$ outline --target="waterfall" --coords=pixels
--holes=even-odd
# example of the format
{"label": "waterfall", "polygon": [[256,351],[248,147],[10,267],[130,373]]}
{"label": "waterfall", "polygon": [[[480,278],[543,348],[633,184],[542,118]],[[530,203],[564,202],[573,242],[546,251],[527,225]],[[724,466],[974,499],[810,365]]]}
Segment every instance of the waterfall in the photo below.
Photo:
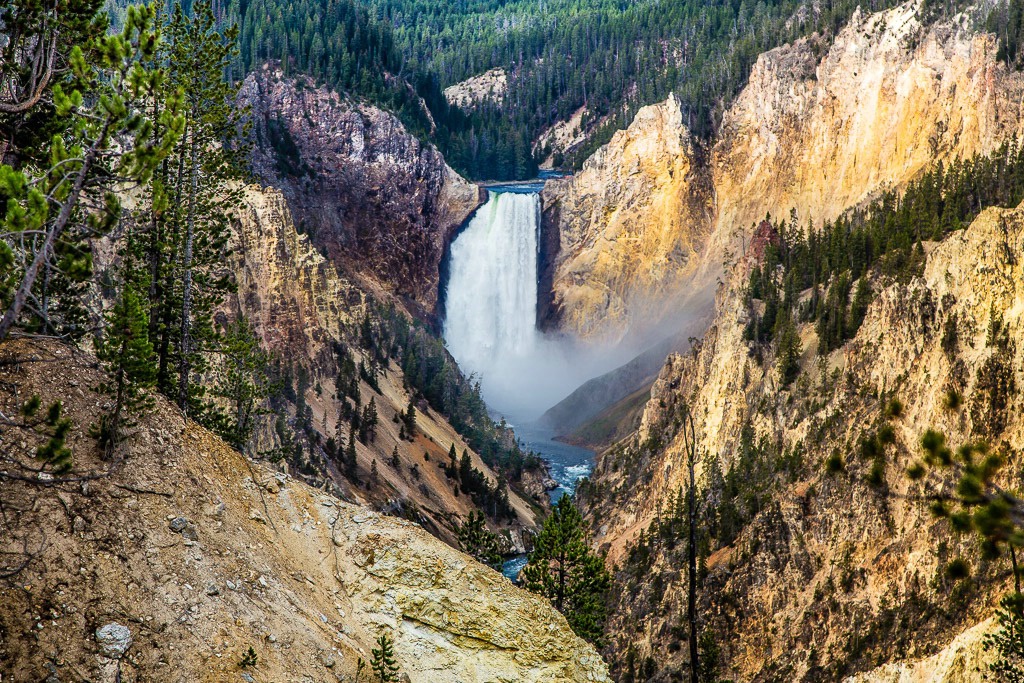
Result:
{"label": "waterfall", "polygon": [[538,189],[525,193],[521,187],[511,191],[491,191],[488,199],[450,246],[443,334],[447,347],[467,375],[473,374],[480,380],[483,397],[492,409],[516,421],[530,421],[588,379],[625,361],[621,358],[579,345],[569,338],[543,336],[536,328],[538,276],[538,248],[541,210]]}
{"label": "waterfall", "polygon": [[509,384],[535,354],[539,338],[536,326],[538,236],[540,213],[539,195],[535,193],[492,192],[487,202],[475,214],[466,228],[453,242],[450,249],[444,337],[450,351],[466,373],[474,373],[481,378],[485,395],[495,407],[510,404],[502,395],[510,389]]}

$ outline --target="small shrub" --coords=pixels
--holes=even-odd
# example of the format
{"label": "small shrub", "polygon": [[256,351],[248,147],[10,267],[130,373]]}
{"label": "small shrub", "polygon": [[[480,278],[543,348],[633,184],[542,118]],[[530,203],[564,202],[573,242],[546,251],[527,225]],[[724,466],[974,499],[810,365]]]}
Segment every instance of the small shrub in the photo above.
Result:
{"label": "small shrub", "polygon": [[902,416],[904,412],[904,404],[899,399],[894,397],[889,402],[886,408],[885,413],[886,417],[892,419],[896,419]]}
{"label": "small shrub", "polygon": [[258,656],[252,646],[249,646],[245,653],[243,655],[239,663],[239,667],[242,668],[255,667],[258,662]]}
{"label": "small shrub", "polygon": [[825,469],[827,474],[834,475],[845,471],[845,464],[839,452],[834,450],[833,453],[825,460]]}
{"label": "small shrub", "polygon": [[963,397],[954,387],[947,390],[943,403],[946,409],[955,411],[961,407],[963,403]]}

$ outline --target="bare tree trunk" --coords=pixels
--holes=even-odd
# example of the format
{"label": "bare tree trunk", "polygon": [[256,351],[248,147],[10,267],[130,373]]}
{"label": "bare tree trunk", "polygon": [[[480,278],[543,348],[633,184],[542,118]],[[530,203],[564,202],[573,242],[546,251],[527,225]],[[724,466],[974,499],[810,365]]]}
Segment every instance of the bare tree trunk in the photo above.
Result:
{"label": "bare tree trunk", "polygon": [[195,208],[198,183],[198,145],[195,128],[193,129],[191,142],[190,175],[190,186],[186,234],[183,258],[183,289],[179,371],[178,404],[182,412],[187,412],[187,406],[189,382],[191,345],[192,285],[193,246],[195,229]]}
{"label": "bare tree trunk", "polygon": [[686,446],[689,481],[688,488],[688,597],[687,615],[689,628],[688,640],[690,660],[690,683],[697,683],[699,674],[699,662],[696,609],[696,530],[695,485],[696,440],[693,419],[688,406],[684,406],[685,412],[682,425],[684,440]]}

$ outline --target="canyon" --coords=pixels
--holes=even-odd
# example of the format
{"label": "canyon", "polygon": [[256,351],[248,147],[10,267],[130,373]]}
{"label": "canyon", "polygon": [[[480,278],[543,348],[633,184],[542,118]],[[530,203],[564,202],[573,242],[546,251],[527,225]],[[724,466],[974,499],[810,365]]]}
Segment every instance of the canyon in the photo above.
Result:
{"label": "canyon", "polygon": [[[603,453],[583,500],[608,562],[635,568],[637,541],[652,534],[687,481],[685,437],[672,420],[684,402],[695,417],[697,453],[696,477],[704,489],[740,463],[741,454],[759,442],[806,465],[765,500],[732,544],[714,549],[707,559],[701,609],[736,674],[744,680],[760,680],[784,673],[796,679],[837,679],[889,656],[894,643],[911,658],[930,654],[987,617],[1008,580],[998,565],[981,564],[979,581],[961,586],[956,610],[949,609],[949,592],[957,586],[942,573],[946,556],[978,557],[970,537],[950,537],[947,524],[930,516],[924,491],[905,472],[920,456],[920,439],[927,428],[939,429],[955,445],[982,438],[995,445],[1017,443],[1021,428],[1018,399],[1013,397],[992,423],[983,368],[997,362],[1018,371],[1020,360],[1015,343],[1005,352],[985,338],[993,316],[1001,316],[1010,339],[1019,338],[1024,208],[987,210],[968,228],[929,248],[924,274],[908,282],[882,285],[856,338],[844,347],[816,361],[811,325],[799,328],[804,347],[801,376],[791,388],[781,387],[772,364],[758,363],[742,333],[750,314],[743,291],[751,259],[738,262],[719,291],[716,320],[692,353],[671,356],[655,383],[636,436]],[[618,612],[620,648],[663,653],[686,590],[669,549],[658,546],[645,576],[626,579]],[[870,460],[858,454],[858,444],[887,422],[894,428],[895,442],[887,451],[883,485],[871,484],[866,476]],[[885,405],[894,396],[905,406],[898,419],[885,418]],[[829,473],[824,463],[834,453],[843,454],[844,471]],[[950,319],[960,332],[954,348],[942,341]],[[962,408],[950,408],[946,396],[953,389],[963,394]],[[661,655],[658,668],[665,675],[674,668]],[[1008,474],[1007,485],[1019,485],[1018,474]],[[651,571],[660,576],[652,589]],[[655,439],[664,446],[647,447]]]}
{"label": "canyon", "polygon": [[[0,345],[0,444],[31,458],[50,435],[44,424],[13,420],[29,401],[62,402],[76,468],[66,481],[41,470],[1,470],[0,677],[4,680],[376,681],[364,668],[386,634],[405,681],[662,683],[689,675],[687,608],[694,606],[706,681],[978,681],[996,656],[986,644],[1000,600],[1014,585],[1009,564],[928,511],[936,491],[909,478],[928,428],[942,431],[951,447],[984,441],[1006,461],[998,485],[1020,491],[1024,402],[1024,205],[991,206],[933,240],[919,231],[909,252],[921,268],[868,267],[862,320],[832,348],[814,318],[824,282],[795,285],[772,257],[799,233],[866,209],[885,192],[902,191],[928,171],[986,154],[1024,135],[1024,74],[1006,66],[997,36],[984,30],[988,4],[945,14],[917,0],[874,13],[857,10],[834,35],[811,35],[760,54],[710,137],[694,135],[684,96],[645,106],[575,171],[516,185],[471,182],[455,171],[432,141],[449,134],[405,74],[384,74],[389,94],[417,117],[269,61],[249,71],[237,92],[250,168],[231,182],[241,201],[224,211],[231,228],[221,270],[232,286],[213,314],[216,325],[246,320],[276,385],[242,454],[159,397],[128,426],[122,452],[110,459],[95,438],[111,403],[93,335],[77,346],[22,334]],[[603,639],[586,643],[547,599],[514,584],[538,533],[562,492],[573,496],[589,532],[587,542],[613,574]],[[473,114],[507,107],[514,70],[491,68],[436,93],[472,128]],[[532,148],[544,168],[586,143],[598,124],[587,104],[548,124]],[[87,318],[100,326],[121,266],[116,232],[95,241]],[[790,287],[792,376],[783,371],[782,337],[757,335],[771,302],[752,282]],[[516,568],[506,576],[476,561],[461,530],[475,513]],[[687,544],[684,499],[693,490],[700,538]],[[584,447],[560,463],[552,434]],[[221,371],[215,363],[198,379],[213,384]],[[687,569],[689,547],[697,547],[694,578]],[[358,430],[372,405],[374,430]],[[687,582],[700,584],[691,606]]]}

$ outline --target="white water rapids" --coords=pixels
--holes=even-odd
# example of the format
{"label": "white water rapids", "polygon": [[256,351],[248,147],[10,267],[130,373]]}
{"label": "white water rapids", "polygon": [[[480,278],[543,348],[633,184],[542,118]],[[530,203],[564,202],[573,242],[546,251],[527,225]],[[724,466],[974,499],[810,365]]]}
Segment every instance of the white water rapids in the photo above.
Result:
{"label": "white water rapids", "polygon": [[491,191],[488,199],[453,242],[450,249],[443,336],[448,348],[466,374],[473,374],[480,380],[484,399],[493,410],[516,421],[532,421],[586,380],[609,367],[609,357],[602,358],[562,337],[550,338],[537,331],[538,247],[541,208],[539,194],[518,189],[513,191]]}

